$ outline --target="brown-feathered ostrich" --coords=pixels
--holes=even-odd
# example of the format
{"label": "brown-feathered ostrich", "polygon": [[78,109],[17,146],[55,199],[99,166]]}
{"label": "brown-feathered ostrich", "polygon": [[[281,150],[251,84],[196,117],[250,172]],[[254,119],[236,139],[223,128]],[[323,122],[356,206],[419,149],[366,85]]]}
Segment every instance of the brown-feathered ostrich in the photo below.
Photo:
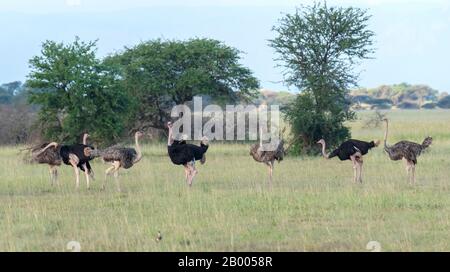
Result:
{"label": "brown-feathered ostrich", "polygon": [[[44,143],[37,146],[31,148],[31,161],[41,164],[48,164],[51,178],[51,184],[52,186],[56,184],[59,185],[58,176],[58,168],[62,163],[62,159],[58,152],[54,149],[49,149],[41,151],[51,143]],[[93,176],[93,172],[89,162],[87,162],[81,166],[84,172],[87,170],[89,174]],[[83,139],[83,145],[87,145],[87,139],[90,135],[84,132]]]}
{"label": "brown-feathered ostrich", "polygon": [[352,139],[348,140],[344,142],[336,149],[330,153],[326,154],[326,143],[324,139],[320,139],[317,143],[322,145],[322,154],[325,159],[330,159],[336,156],[342,161],[347,160],[351,160],[353,164],[354,174],[353,183],[359,182],[362,183],[363,155],[367,154],[370,149],[378,146],[380,142],[379,140],[368,142]]}
{"label": "brown-feathered ostrich", "polygon": [[195,145],[191,144],[187,144],[184,140],[178,141],[173,139],[173,124],[169,121],[167,125],[169,131],[168,134],[168,154],[172,162],[176,165],[183,165],[185,172],[185,178],[188,185],[191,186],[194,178],[198,171],[196,170],[195,165],[195,161],[200,161],[203,165],[207,159],[205,155],[209,147],[208,142],[208,138],[204,136],[201,141],[200,146]]}
{"label": "brown-feathered ostrich", "polygon": [[[76,177],[76,188],[79,189],[79,169],[83,170],[86,177],[87,187],[89,190],[90,186],[90,177],[89,173],[90,169],[89,161],[96,157],[93,153],[94,147],[82,144],[67,145],[63,145],[53,142],[46,145],[47,146],[42,145],[40,149],[35,150],[32,154],[33,156],[33,160],[41,163],[45,163],[52,167],[60,165],[62,161],[65,164],[73,167]],[[53,179],[54,174],[52,177],[52,183]]]}
{"label": "brown-feathered ostrich", "polygon": [[285,153],[284,144],[283,139],[271,145],[274,146],[266,146],[263,149],[262,134],[262,128],[259,131],[259,136],[260,140],[258,144],[255,144],[250,147],[250,154],[255,161],[263,163],[268,166],[269,182],[270,186],[272,183],[274,163],[276,161],[280,162],[283,160]]}
{"label": "brown-feathered ostrich", "polygon": [[394,161],[404,159],[406,162],[406,169],[408,176],[410,184],[414,184],[416,180],[415,177],[415,168],[417,163],[417,159],[420,154],[427,148],[432,144],[432,137],[427,136],[421,144],[408,141],[401,141],[391,146],[387,145],[388,127],[388,119],[383,119],[386,124],[386,128],[384,140],[384,150],[388,155],[390,159]]}
{"label": "brown-feathered ostrich", "polygon": [[136,132],[134,137],[135,141],[135,148],[130,148],[119,146],[114,146],[107,148],[103,150],[97,150],[91,153],[97,156],[99,156],[106,162],[112,163],[112,166],[105,171],[105,176],[102,188],[105,189],[107,177],[111,174],[113,174],[117,184],[117,189],[119,192],[121,191],[118,176],[118,172],[120,168],[128,169],[137,163],[142,159],[142,152],[139,143],[139,138],[144,135],[141,131]]}

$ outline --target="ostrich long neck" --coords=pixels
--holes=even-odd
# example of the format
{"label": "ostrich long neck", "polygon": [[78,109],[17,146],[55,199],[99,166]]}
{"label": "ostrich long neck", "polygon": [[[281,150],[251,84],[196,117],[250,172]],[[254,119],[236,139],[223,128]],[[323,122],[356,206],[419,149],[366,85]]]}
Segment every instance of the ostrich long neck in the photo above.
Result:
{"label": "ostrich long neck", "polygon": [[388,122],[389,121],[385,120],[386,124],[386,127],[384,141],[384,146],[385,148],[389,147],[387,145],[388,129]]}
{"label": "ostrich long neck", "polygon": [[142,154],[141,149],[139,143],[139,137],[137,133],[135,136],[135,146],[137,154],[136,159],[135,158],[134,163],[136,163],[140,161],[142,157]]}
{"label": "ostrich long neck", "polygon": [[262,130],[261,126],[259,132],[260,136],[259,134],[260,141],[259,146],[262,147]]}
{"label": "ostrich long neck", "polygon": [[168,146],[171,146],[173,142],[172,139],[172,127],[169,126],[168,129],[169,129],[168,134]]}
{"label": "ostrich long neck", "polygon": [[40,151],[37,153],[36,152],[36,156],[40,155],[41,154],[47,150],[47,149],[51,147],[55,147],[55,149],[58,145],[59,144],[55,142],[51,142],[53,143],[50,143]]}
{"label": "ostrich long neck", "polygon": [[327,154],[325,150],[326,150],[326,143],[327,142],[323,141],[322,146],[322,155],[326,158],[330,157],[329,156],[329,154]]}
{"label": "ostrich long neck", "polygon": [[87,145],[87,142],[88,134],[84,134],[83,139],[83,145]]}

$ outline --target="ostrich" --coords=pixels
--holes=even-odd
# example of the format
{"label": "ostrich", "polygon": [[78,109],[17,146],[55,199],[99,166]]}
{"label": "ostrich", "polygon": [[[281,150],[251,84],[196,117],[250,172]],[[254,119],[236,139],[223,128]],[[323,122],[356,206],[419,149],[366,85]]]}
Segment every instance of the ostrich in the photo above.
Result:
{"label": "ostrich", "polygon": [[260,127],[260,140],[259,144],[255,144],[250,147],[250,154],[255,161],[263,163],[268,166],[269,178],[269,184],[272,185],[272,180],[274,164],[275,160],[279,162],[283,160],[285,153],[284,145],[284,141],[281,140],[272,147],[274,148],[266,148],[269,150],[265,151],[263,150],[262,135],[262,130]]}
{"label": "ostrich", "polygon": [[384,140],[384,149],[387,154],[391,160],[395,161],[403,159],[407,160],[406,161],[406,170],[409,177],[409,183],[414,184],[416,180],[415,177],[415,169],[417,162],[417,157],[427,148],[432,144],[432,137],[429,136],[425,138],[421,145],[420,144],[408,141],[401,141],[397,143],[392,146],[388,146],[387,142],[388,130],[388,119],[383,119],[386,124],[386,128]]}
{"label": "ostrich", "polygon": [[112,163],[112,166],[105,171],[105,178],[101,189],[105,189],[107,179],[108,175],[113,174],[117,183],[117,189],[120,193],[121,190],[118,178],[118,172],[120,168],[128,169],[137,163],[142,159],[142,154],[141,149],[139,143],[139,138],[143,136],[142,132],[139,131],[135,133],[135,148],[130,148],[118,146],[114,146],[107,148],[103,150],[97,150],[92,152],[95,156],[99,156],[106,162]]}
{"label": "ostrich", "polygon": [[[47,146],[42,145],[40,149],[35,151],[32,158],[40,163],[45,163],[50,165],[50,167],[55,166],[61,165],[61,161],[65,164],[73,167],[76,177],[76,188],[79,188],[79,168],[85,172],[86,180],[88,189],[90,188],[90,184],[89,171],[85,170],[90,168],[89,161],[96,157],[93,153],[94,148],[90,146],[82,144],[66,145],[61,145],[55,142],[53,142],[46,145]],[[52,181],[53,183],[53,178],[57,175],[52,175]]]}
{"label": "ostrich", "polygon": [[191,144],[187,144],[184,140],[180,141],[173,140],[173,124],[169,121],[167,125],[169,131],[168,136],[168,154],[172,162],[176,165],[183,165],[185,172],[185,179],[189,186],[192,186],[192,182],[195,176],[198,172],[195,167],[195,161],[200,161],[203,165],[206,160],[205,154],[209,148],[207,136],[202,138],[200,146],[195,145]]}
{"label": "ostrich", "polygon": [[[51,178],[51,184],[52,186],[56,184],[59,185],[58,176],[58,171],[57,167],[62,164],[62,160],[58,152],[54,149],[48,149],[41,153],[42,149],[49,145],[51,143],[45,143],[31,148],[31,153],[32,161],[36,162],[40,164],[48,164]],[[84,171],[88,170],[93,179],[93,174],[92,169],[88,161],[82,165]],[[84,132],[83,139],[83,144],[87,146],[87,139],[90,135]]]}
{"label": "ostrich", "polygon": [[351,160],[353,164],[354,173],[354,177],[353,181],[355,184],[358,180],[361,184],[362,181],[363,155],[367,154],[370,149],[378,146],[380,142],[379,140],[368,142],[357,140],[351,139],[344,142],[336,149],[330,153],[327,154],[325,151],[326,147],[326,143],[324,139],[320,139],[317,143],[322,145],[322,154],[325,159],[330,159],[336,156],[342,161],[347,160]]}

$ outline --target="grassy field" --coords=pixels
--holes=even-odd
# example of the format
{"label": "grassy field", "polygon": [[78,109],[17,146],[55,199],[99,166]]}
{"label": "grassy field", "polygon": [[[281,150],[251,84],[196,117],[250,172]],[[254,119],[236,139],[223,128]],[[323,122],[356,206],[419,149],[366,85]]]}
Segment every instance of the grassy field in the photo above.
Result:
{"label": "grassy field", "polygon": [[[309,158],[289,157],[275,166],[273,190],[268,189],[266,167],[254,161],[248,154],[248,145],[211,143],[206,164],[198,167],[199,173],[192,188],[185,186],[183,168],[172,165],[167,155],[164,143],[144,145],[144,160],[129,170],[121,171],[122,193],[117,193],[112,178],[105,191],[99,190],[104,171],[108,166],[98,160],[93,164],[97,178],[88,192],[82,175],[80,191],[76,191],[73,170],[66,166],[60,167],[60,187],[50,187],[48,168],[43,165],[29,165],[22,162],[17,148],[0,148],[0,251],[66,251],[66,244],[73,240],[80,242],[82,251],[367,251],[366,244],[373,240],[380,242],[383,251],[450,251],[450,111],[390,111],[390,143],[405,139],[421,142],[429,134],[435,139],[431,149],[419,158],[416,187],[408,185],[404,163],[390,161],[381,148],[374,149],[365,158],[364,184],[353,184],[351,162],[327,161],[319,157]],[[359,113],[359,120],[351,124],[353,137],[367,140],[382,139],[384,128],[363,129],[362,125],[371,112]],[[154,238],[159,230],[164,238],[157,243]]]}

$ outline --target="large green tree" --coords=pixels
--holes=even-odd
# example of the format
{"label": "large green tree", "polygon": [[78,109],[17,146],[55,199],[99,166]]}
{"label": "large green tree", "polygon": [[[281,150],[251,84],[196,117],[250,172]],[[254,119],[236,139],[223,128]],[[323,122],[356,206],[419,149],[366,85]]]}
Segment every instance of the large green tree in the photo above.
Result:
{"label": "large green tree", "polygon": [[141,43],[131,48],[126,48],[123,52],[110,56],[106,61],[109,65],[117,67],[122,73],[122,85],[135,99],[136,106],[133,119],[137,128],[153,127],[162,128],[170,113],[172,106],[185,103],[192,100],[194,96],[206,95],[221,101],[235,101],[256,96],[259,83],[250,70],[239,63],[240,57],[240,51],[215,40],[209,39],[192,39],[184,41],[157,39]]}
{"label": "large green tree", "polygon": [[109,142],[120,136],[123,131],[129,110],[129,103],[126,93],[119,88],[118,81],[119,76],[117,71],[106,65],[96,57],[96,42],[83,42],[77,37],[73,43],[67,44],[50,41],[43,42],[41,55],[33,57],[30,61],[31,71],[28,76],[27,85],[30,89],[29,102],[40,105],[39,120],[45,139],[62,140],[70,143],[79,141],[79,135],[87,130],[96,141]]}
{"label": "large green tree", "polygon": [[372,46],[374,33],[367,28],[369,17],[365,10],[357,8],[330,7],[324,2],[317,2],[310,6],[300,6],[295,13],[285,15],[273,29],[277,36],[269,42],[278,55],[277,59],[285,69],[285,80],[287,84],[297,87],[301,92],[286,111],[286,118],[291,123],[294,136],[300,139],[299,143],[305,152],[309,152],[317,140],[323,137],[332,145],[334,145],[350,136],[349,130],[343,123],[354,118],[354,114],[350,109],[348,94],[349,89],[357,84],[359,73],[354,70],[355,66],[363,59],[369,58],[373,51]]}

